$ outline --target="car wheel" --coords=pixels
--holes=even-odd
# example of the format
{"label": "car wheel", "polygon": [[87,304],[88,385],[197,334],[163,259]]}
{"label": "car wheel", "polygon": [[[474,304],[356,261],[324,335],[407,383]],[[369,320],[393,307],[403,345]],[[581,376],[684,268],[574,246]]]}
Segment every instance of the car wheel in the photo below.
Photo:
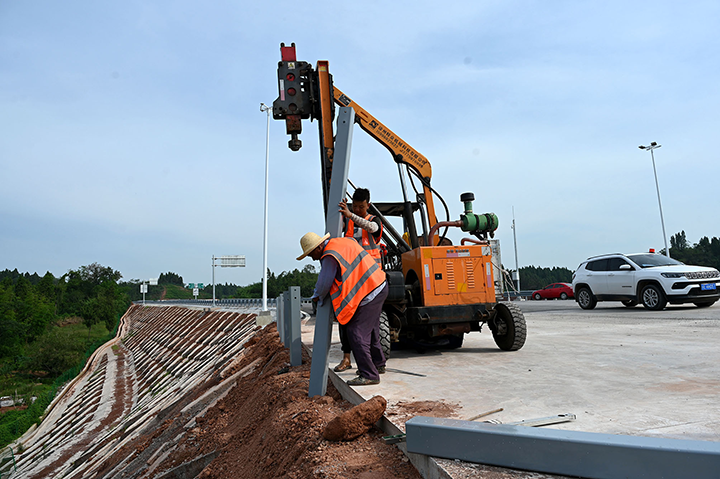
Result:
{"label": "car wheel", "polygon": [[716,301],[714,299],[713,301],[699,302],[694,302],[695,305],[700,308],[703,308],[712,306]]}
{"label": "car wheel", "polygon": [[534,293],[536,294],[532,297],[536,300],[541,300],[541,295],[538,293]]}
{"label": "car wheel", "polygon": [[641,296],[642,303],[645,308],[649,310],[658,311],[664,309],[667,304],[667,300],[661,288],[654,284],[648,284],[642,289]]}
{"label": "car wheel", "polygon": [[560,299],[562,300],[566,300],[568,297],[567,293],[563,292],[560,295]]}
{"label": "car wheel", "polygon": [[623,300],[622,303],[625,307],[629,308],[633,308],[634,307],[638,304],[637,300]]}
{"label": "car wheel", "polygon": [[597,301],[590,289],[586,287],[583,287],[578,290],[577,295],[577,301],[581,308],[586,310],[590,310],[595,308]]}

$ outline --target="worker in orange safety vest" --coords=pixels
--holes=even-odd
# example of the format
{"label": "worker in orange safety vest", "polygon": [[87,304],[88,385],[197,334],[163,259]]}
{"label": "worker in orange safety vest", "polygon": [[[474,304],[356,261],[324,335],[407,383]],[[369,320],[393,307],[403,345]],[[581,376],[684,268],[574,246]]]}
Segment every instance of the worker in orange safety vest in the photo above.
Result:
{"label": "worker in orange safety vest", "polygon": [[[364,188],[357,188],[352,197],[352,213],[344,198],[339,204],[339,212],[345,217],[345,237],[353,237],[374,259],[382,268],[382,254],[379,246],[383,231],[382,224],[378,217],[368,214],[370,195],[369,189]],[[341,342],[341,349],[343,353],[343,357],[340,363],[334,367],[334,371],[341,372],[352,368],[351,357],[351,350],[347,336],[346,327],[342,323],[339,327],[339,335]]]}
{"label": "worker in orange safety vest", "polygon": [[346,219],[345,237],[354,237],[358,242],[375,260],[382,268],[382,252],[380,246],[379,247],[383,232],[383,227],[380,219],[368,213],[370,202],[370,193],[368,189],[364,188],[357,188],[354,193],[352,199],[352,212],[348,209],[347,200],[343,199],[339,204],[339,210]]}
{"label": "worker in orange safety vest", "polygon": [[385,273],[374,260],[354,239],[345,237],[329,239],[329,233],[322,237],[311,232],[303,236],[300,241],[303,252],[297,259],[301,260],[307,256],[322,262],[312,299],[322,305],[329,293],[338,323],[347,325],[347,334],[351,349],[357,363],[358,376],[346,383],[352,386],[376,384],[380,382],[379,375],[385,372],[385,359],[380,342],[379,327],[379,319],[383,304],[388,294],[388,288]]}

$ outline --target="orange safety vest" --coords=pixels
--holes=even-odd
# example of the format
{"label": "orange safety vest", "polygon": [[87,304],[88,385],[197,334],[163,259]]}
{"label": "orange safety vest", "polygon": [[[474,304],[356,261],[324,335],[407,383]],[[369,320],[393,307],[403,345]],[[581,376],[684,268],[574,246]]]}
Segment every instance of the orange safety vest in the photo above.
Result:
{"label": "orange safety vest", "polygon": [[[362,236],[360,243],[364,250],[373,257],[379,266],[382,267],[382,255],[381,250],[375,239],[374,235],[365,230],[366,229],[358,228],[362,231]],[[348,217],[345,237],[354,237],[355,225],[352,219]],[[371,221],[375,218],[373,215],[368,214],[365,218],[366,220]],[[381,238],[383,229],[382,224],[381,223],[379,233]]]}
{"label": "orange safety vest", "polygon": [[322,257],[330,255],[337,260],[340,269],[342,281],[334,280],[330,290],[330,295],[337,320],[341,324],[347,324],[353,316],[362,300],[386,280],[386,275],[382,269],[369,254],[364,251],[353,238],[331,238],[328,242],[323,253]]}

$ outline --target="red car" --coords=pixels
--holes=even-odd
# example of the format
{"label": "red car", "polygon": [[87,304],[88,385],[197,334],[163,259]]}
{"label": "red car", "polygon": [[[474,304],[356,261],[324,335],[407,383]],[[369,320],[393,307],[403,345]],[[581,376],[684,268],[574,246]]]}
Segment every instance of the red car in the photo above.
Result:
{"label": "red car", "polygon": [[540,290],[534,291],[531,296],[534,300],[549,299],[563,299],[574,298],[573,290],[571,285],[567,283],[553,283]]}

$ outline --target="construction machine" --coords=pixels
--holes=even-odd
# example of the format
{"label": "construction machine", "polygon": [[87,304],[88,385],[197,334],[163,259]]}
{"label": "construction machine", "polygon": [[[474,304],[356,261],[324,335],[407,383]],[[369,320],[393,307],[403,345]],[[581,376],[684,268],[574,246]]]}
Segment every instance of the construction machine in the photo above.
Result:
{"label": "construction machine", "polygon": [[[381,219],[384,227],[382,240],[386,250],[383,263],[390,289],[381,317],[381,342],[386,355],[390,354],[391,345],[397,343],[420,349],[440,347],[456,348],[462,346],[464,334],[482,330],[483,324],[488,326],[498,347],[506,351],[520,350],[526,341],[526,324],[521,308],[510,302],[497,302],[496,297],[493,258],[490,241],[499,225],[497,216],[493,213],[477,214],[473,212],[474,193],[464,193],[459,197],[465,209],[458,220],[451,220],[446,203],[431,185],[432,172],[430,161],[334,85],[327,61],[318,61],[315,68],[308,62],[297,61],[295,43],[290,46],[281,45],[281,59],[277,68],[279,96],[273,103],[273,119],[285,121],[290,150],[297,151],[303,146],[299,136],[302,130],[302,120],[317,120],[320,140],[322,188],[325,211],[336,206],[328,204],[335,145],[333,126],[336,106],[353,108],[355,121],[361,129],[388,149],[400,175],[403,201],[384,203],[371,202],[370,212]],[[457,228],[473,236],[462,239],[460,245],[452,245],[446,237],[448,228]],[[446,214],[445,221],[438,221],[435,211],[436,198],[442,203]],[[398,231],[388,219],[394,216],[402,218],[403,231]],[[410,199],[406,188],[409,182],[416,196]]]}

